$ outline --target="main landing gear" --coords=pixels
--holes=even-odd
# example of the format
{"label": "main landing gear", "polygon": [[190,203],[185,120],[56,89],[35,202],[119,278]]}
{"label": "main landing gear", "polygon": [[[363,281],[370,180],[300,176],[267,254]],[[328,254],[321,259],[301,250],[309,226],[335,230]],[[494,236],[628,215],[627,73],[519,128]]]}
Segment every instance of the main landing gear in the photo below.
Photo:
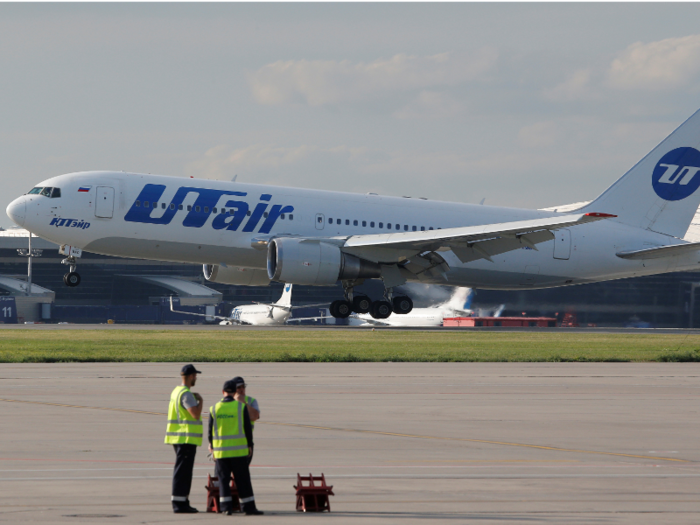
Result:
{"label": "main landing gear", "polygon": [[71,287],[75,287],[79,285],[81,281],[80,275],[76,272],[77,266],[77,261],[74,256],[70,256],[62,261],[62,264],[70,265],[69,268],[69,272],[63,276],[63,280],[65,285]]}
{"label": "main landing gear", "polygon": [[409,313],[413,308],[413,302],[410,297],[402,295],[394,297],[391,288],[385,290],[384,296],[381,300],[373,301],[366,295],[355,295],[353,292],[354,285],[360,283],[348,283],[344,282],[343,285],[345,290],[344,299],[333,301],[330,305],[329,309],[330,313],[333,317],[343,319],[349,317],[353,312],[360,314],[369,313],[374,319],[386,319],[393,313],[401,315]]}

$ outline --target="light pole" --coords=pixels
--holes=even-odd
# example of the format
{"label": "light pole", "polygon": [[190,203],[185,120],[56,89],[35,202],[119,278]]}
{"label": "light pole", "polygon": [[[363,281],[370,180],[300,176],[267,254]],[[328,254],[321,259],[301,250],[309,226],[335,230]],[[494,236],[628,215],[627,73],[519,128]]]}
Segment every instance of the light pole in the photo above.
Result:
{"label": "light pole", "polygon": [[26,294],[27,296],[31,296],[32,278],[32,261],[33,257],[40,257],[44,251],[40,249],[32,249],[31,244],[32,234],[33,233],[29,232],[28,245],[28,249],[17,249],[18,255],[28,257],[28,274]]}

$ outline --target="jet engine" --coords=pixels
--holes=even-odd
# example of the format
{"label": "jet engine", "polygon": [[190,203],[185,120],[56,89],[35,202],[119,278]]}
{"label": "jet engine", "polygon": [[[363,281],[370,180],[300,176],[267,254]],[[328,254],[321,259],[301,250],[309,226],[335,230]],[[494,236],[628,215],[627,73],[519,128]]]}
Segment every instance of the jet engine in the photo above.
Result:
{"label": "jet engine", "polygon": [[267,267],[267,277],[272,280],[288,283],[305,285],[328,286],[334,285],[338,280],[351,280],[363,278],[379,278],[381,274],[379,265],[342,252],[339,247],[332,244],[311,240],[292,238],[278,238],[273,240],[268,244]]}
{"label": "jet engine", "polygon": [[265,270],[237,267],[225,267],[218,265],[205,264],[203,267],[203,273],[206,280],[211,282],[235,285],[254,286],[265,286],[269,285],[270,281]]}

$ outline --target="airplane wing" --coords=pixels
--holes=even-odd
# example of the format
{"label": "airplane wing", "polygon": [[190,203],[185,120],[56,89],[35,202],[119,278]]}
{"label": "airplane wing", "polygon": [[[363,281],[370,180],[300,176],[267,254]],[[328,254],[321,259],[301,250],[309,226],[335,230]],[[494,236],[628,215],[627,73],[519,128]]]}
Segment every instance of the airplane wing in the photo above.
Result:
{"label": "airplane wing", "polygon": [[174,313],[180,313],[180,314],[197,316],[211,318],[227,321],[238,324],[249,324],[244,322],[237,319],[234,319],[230,317],[213,315],[202,314],[193,312],[179,311],[174,309],[173,304],[172,296],[170,296],[170,311]]}
{"label": "airplane wing", "polygon": [[[411,252],[435,251],[441,248],[462,248],[462,257],[456,253],[462,262],[484,258],[488,259],[493,255],[525,246],[536,249],[534,245],[551,239],[553,235],[537,235],[563,228],[614,217],[614,215],[599,213],[565,215],[539,219],[426,231],[389,234],[358,235],[349,237],[344,244],[345,251],[375,247],[397,249]],[[508,249],[504,249],[498,241],[510,241]]]}
{"label": "airplane wing", "polygon": [[295,309],[311,307],[318,307],[322,306],[327,307],[329,303],[309,304],[293,306],[287,306],[275,304],[262,303],[253,301],[253,303],[258,305],[271,307],[272,308],[277,308],[286,311],[290,311]]}
{"label": "airplane wing", "polygon": [[699,241],[694,243],[687,243],[674,245],[670,245],[616,253],[617,256],[624,259],[636,260],[649,259],[655,259],[680,255],[700,250],[700,245]]}
{"label": "airplane wing", "polygon": [[483,258],[493,263],[492,256],[526,247],[537,251],[536,244],[553,239],[551,231],[614,217],[617,216],[603,213],[586,213],[562,215],[537,219],[425,231],[350,236],[341,246],[342,251],[373,262],[388,264],[399,263],[399,268],[383,267],[383,278],[388,286],[397,286],[405,282],[405,278],[401,274],[401,270],[407,271],[416,278],[444,276],[449,267],[444,259],[436,252],[451,250],[463,264]]}

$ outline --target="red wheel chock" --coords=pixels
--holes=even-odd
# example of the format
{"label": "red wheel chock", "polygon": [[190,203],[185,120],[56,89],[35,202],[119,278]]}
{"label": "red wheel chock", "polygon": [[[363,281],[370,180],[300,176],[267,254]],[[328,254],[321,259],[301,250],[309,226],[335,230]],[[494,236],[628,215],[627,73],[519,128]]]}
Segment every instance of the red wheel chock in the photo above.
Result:
{"label": "red wheel chock", "polygon": [[[207,490],[207,499],[206,512],[221,513],[219,499],[220,495],[219,482],[218,477],[213,477],[208,474],[208,482],[205,487]],[[234,480],[232,476],[231,483],[232,509],[235,512],[241,512],[241,508],[237,488]]]}
{"label": "red wheel chock", "polygon": [[[302,477],[297,473],[297,483],[294,487],[296,490],[296,510],[306,512],[317,512],[330,511],[330,504],[328,496],[334,494],[332,490],[333,486],[328,486],[322,473],[320,477],[311,475]],[[308,485],[304,485],[303,482],[308,482]],[[313,482],[321,482],[317,485]]]}

